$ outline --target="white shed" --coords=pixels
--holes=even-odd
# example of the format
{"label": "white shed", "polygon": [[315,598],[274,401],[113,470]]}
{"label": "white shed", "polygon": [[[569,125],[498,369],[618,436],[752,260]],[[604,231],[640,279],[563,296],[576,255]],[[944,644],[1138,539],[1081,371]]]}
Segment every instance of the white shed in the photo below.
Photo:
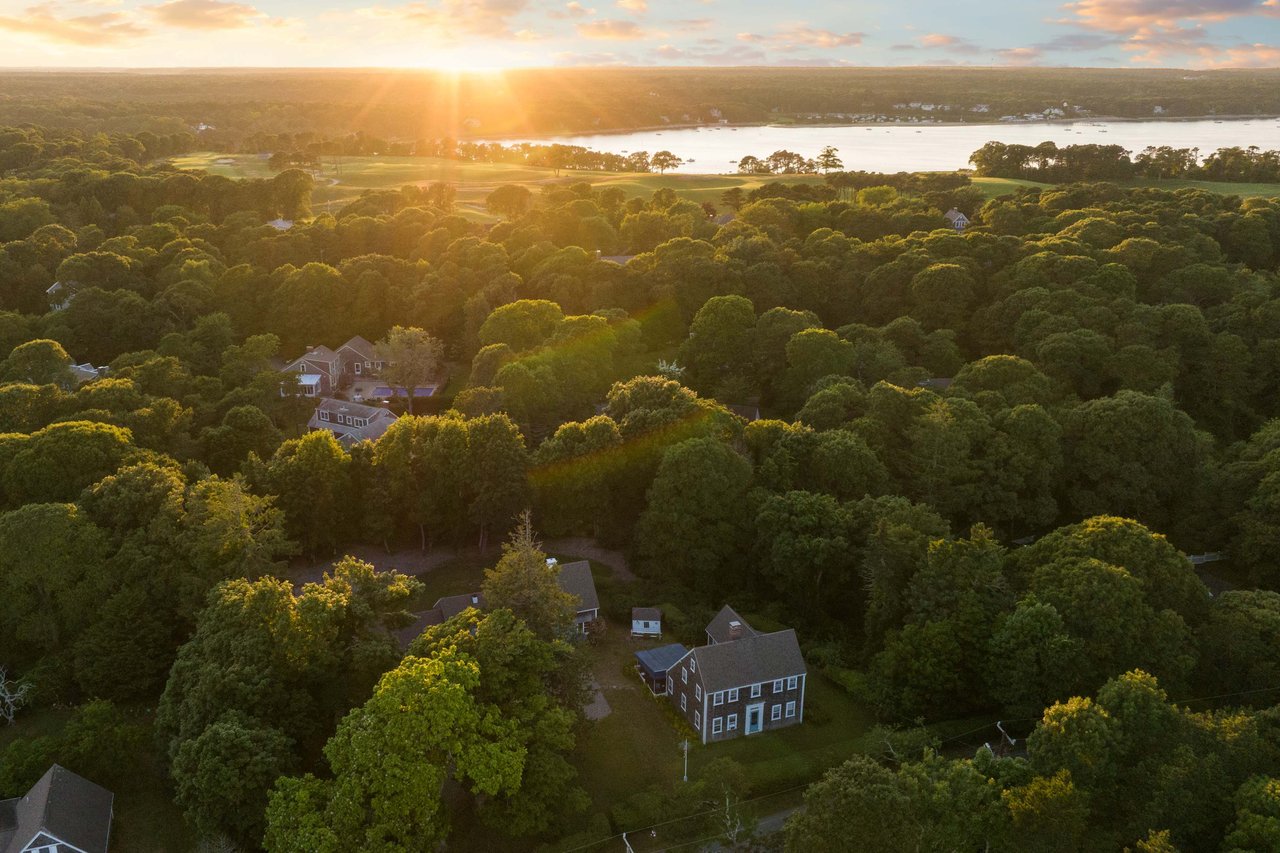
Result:
{"label": "white shed", "polygon": [[632,627],[631,632],[632,636],[647,636],[660,637],[662,614],[659,609],[647,607],[637,607],[632,609]]}

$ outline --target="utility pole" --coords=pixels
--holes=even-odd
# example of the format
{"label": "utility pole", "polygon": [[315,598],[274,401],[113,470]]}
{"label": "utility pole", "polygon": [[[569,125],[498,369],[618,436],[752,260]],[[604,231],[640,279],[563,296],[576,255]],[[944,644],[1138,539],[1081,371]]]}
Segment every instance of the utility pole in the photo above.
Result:
{"label": "utility pole", "polygon": [[689,743],[687,738],[683,741],[684,759],[684,764],[683,781],[687,783],[688,779],[688,751]]}

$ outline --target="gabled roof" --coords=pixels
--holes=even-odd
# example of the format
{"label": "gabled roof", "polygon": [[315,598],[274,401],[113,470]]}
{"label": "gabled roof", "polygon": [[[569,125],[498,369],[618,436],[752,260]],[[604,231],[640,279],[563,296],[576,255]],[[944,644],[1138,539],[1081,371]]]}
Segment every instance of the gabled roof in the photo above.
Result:
{"label": "gabled roof", "polygon": [[950,222],[954,223],[958,220],[964,219],[963,220],[968,221],[969,218],[955,208],[952,208],[943,215]]}
{"label": "gabled roof", "polygon": [[304,363],[331,365],[339,358],[334,351],[323,345],[313,348],[284,366],[284,371],[299,371],[303,369]]}
{"label": "gabled roof", "polygon": [[705,691],[714,692],[803,674],[807,671],[793,628],[769,634],[756,634],[734,641],[695,648],[689,654],[695,661]]}
{"label": "gabled roof", "polygon": [[373,361],[377,360],[376,350],[375,346],[366,339],[358,335],[353,337],[339,347],[338,350],[349,349],[359,355],[362,360],[366,360]]}
{"label": "gabled roof", "polygon": [[87,853],[107,853],[113,809],[113,793],[58,765],[54,764],[23,797],[0,802],[0,853],[16,853],[24,848],[41,832]]}
{"label": "gabled roof", "polygon": [[584,560],[561,565],[558,580],[562,590],[576,596],[579,600],[578,611],[591,610],[598,610],[600,605],[593,578],[591,574],[589,561]]}
{"label": "gabled roof", "polygon": [[480,610],[485,609],[486,603],[482,593],[476,592],[444,597],[436,601],[433,610],[439,610],[442,617],[442,622],[452,618],[473,607]]}
{"label": "gabled roof", "polygon": [[659,608],[645,607],[634,607],[632,610],[632,621],[661,621],[662,617],[662,612]]}
{"label": "gabled roof", "polygon": [[730,622],[737,622],[741,624],[743,637],[757,636],[759,632],[752,628],[748,622],[728,605],[725,605],[706,627],[706,632],[716,644],[727,643],[734,639],[731,635]]}

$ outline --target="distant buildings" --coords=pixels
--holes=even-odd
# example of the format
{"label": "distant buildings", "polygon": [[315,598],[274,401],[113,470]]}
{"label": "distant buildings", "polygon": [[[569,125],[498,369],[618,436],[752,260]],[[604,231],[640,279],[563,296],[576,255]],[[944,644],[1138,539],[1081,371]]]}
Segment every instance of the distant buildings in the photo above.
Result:
{"label": "distant buildings", "polygon": [[945,212],[944,216],[956,232],[961,233],[969,226],[970,221],[966,215],[954,208]]}

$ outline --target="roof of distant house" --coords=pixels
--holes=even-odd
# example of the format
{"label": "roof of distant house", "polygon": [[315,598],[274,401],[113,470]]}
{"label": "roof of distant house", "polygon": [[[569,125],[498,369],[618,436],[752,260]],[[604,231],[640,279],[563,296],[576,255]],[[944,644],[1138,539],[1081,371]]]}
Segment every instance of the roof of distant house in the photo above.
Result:
{"label": "roof of distant house", "polygon": [[741,633],[743,637],[756,636],[759,632],[752,628],[748,622],[728,605],[725,605],[706,627],[706,631],[717,644],[729,642],[734,639],[731,635],[731,622],[738,622],[741,626]]}
{"label": "roof of distant house", "polygon": [[807,670],[793,629],[767,634],[755,634],[736,640],[695,648],[690,654],[696,662],[702,679],[704,690],[714,692],[740,686],[767,682],[782,678],[804,674]]}
{"label": "roof of distant house", "polygon": [[952,208],[943,215],[950,222],[954,223],[958,220],[962,219],[967,221],[969,218],[955,208]]}
{"label": "roof of distant house", "polygon": [[584,560],[571,563],[561,564],[558,579],[561,589],[577,597],[580,602],[577,610],[598,610],[600,605],[593,578],[591,573],[589,561]]}
{"label": "roof of distant house", "polygon": [[50,844],[57,840],[87,853],[106,853],[112,820],[114,795],[104,788],[54,763],[23,797],[0,801],[0,853],[23,850],[41,833],[51,837]]}
{"label": "roof of distant house", "polygon": [[662,617],[662,612],[660,609],[651,607],[634,607],[632,610],[632,617],[633,621],[661,621]]}
{"label": "roof of distant house", "polygon": [[377,360],[375,346],[366,339],[361,336],[357,335],[345,342],[339,349],[348,348],[360,355],[363,360],[372,361]]}

